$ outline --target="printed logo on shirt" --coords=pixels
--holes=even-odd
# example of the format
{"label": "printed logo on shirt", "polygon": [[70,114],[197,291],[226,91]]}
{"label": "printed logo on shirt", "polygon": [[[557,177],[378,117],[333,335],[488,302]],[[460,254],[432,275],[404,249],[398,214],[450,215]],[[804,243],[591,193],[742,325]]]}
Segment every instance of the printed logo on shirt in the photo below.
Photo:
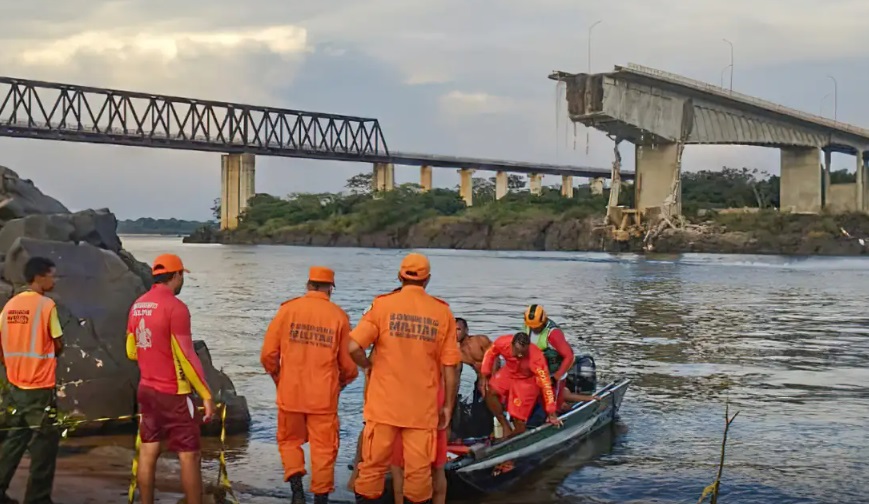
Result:
{"label": "printed logo on shirt", "polygon": [[135,317],[148,317],[152,316],[154,310],[158,307],[158,303],[149,301],[142,301],[134,304],[132,308],[132,315]]}
{"label": "printed logo on shirt", "polygon": [[135,330],[136,346],[144,349],[151,348],[152,344],[151,330],[146,327],[144,318],[141,318]]}
{"label": "printed logo on shirt", "polygon": [[397,313],[390,313],[389,329],[390,335],[394,337],[420,340],[428,342],[432,342],[436,339],[439,328],[439,321],[432,318],[409,314]]}
{"label": "printed logo on shirt", "polygon": [[292,342],[330,348],[332,347],[335,333],[335,329],[308,324],[299,324],[294,322],[290,324],[289,337]]}
{"label": "printed logo on shirt", "polygon": [[31,314],[29,309],[17,309],[15,310],[8,310],[6,313],[6,318],[7,324],[29,324]]}

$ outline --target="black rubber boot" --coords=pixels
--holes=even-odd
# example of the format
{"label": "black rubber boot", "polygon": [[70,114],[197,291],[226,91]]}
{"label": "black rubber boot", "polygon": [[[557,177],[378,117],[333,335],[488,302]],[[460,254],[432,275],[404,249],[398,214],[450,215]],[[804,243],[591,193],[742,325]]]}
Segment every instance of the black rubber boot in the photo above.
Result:
{"label": "black rubber boot", "polygon": [[329,502],[329,496],[328,492],[323,494],[315,494],[314,499],[314,504],[328,504]]}
{"label": "black rubber boot", "polygon": [[306,500],[302,480],[302,476],[298,474],[290,477],[289,481],[291,485],[292,493],[292,504],[305,504]]}

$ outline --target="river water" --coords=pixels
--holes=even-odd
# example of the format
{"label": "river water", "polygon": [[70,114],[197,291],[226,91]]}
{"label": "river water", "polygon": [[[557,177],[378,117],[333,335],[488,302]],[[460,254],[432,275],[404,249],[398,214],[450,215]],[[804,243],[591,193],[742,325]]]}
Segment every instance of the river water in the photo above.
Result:
{"label": "river water", "polygon": [[[797,258],[702,255],[648,257],[594,253],[530,253],[429,250],[433,276],[429,291],[449,301],[455,314],[468,320],[472,332],[494,336],[518,330],[524,306],[531,301],[542,303],[578,350],[595,354],[600,382],[626,376],[632,379],[617,425],[581,446],[576,453],[504,496],[491,497],[485,502],[548,503],[693,503],[716,475],[726,404],[740,413],[730,429],[720,502],[735,503],[865,503],[869,478],[869,323],[869,259]],[[254,423],[250,435],[230,441],[229,474],[244,503],[281,502],[289,496],[275,443],[274,385],[259,366],[259,353],[265,328],[281,302],[302,293],[309,265],[322,264],[336,269],[337,287],[333,298],[356,323],[373,296],[393,289],[402,251],[389,250],[263,246],[185,245],[175,238],[123,237],[124,245],[141,260],[150,261],[161,252],[179,253],[192,271],[180,296],[192,309],[194,337],[208,342],[215,364],[225,370],[249,402]],[[353,496],[344,489],[361,422],[361,378],[343,391],[340,408],[342,444],[338,462],[335,500],[349,502]],[[463,390],[468,391],[472,377],[464,375]]]}

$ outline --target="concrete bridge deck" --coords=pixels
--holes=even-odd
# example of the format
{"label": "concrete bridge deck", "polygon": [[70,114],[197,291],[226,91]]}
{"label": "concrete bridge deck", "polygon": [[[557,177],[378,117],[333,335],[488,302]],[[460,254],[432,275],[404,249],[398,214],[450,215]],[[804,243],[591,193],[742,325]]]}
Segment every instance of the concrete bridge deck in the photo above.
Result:
{"label": "concrete bridge deck", "polygon": [[637,144],[653,142],[682,142],[686,144],[731,144],[773,147],[799,146],[824,148],[834,152],[855,154],[857,148],[869,149],[869,129],[833,120],[672,73],[634,64],[616,66],[613,72],[594,74],[554,72],[549,79],[566,82],[570,117],[575,121]]}

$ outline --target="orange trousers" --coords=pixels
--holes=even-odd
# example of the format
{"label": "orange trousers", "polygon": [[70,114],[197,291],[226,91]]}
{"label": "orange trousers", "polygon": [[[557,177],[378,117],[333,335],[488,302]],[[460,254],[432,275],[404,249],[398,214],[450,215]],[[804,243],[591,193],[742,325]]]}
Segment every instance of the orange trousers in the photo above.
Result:
{"label": "orange trousers", "polygon": [[298,474],[305,475],[305,460],[302,445],[308,442],[310,446],[311,466],[311,492],[317,494],[330,493],[334,491],[334,469],[339,447],[339,422],[337,413],[325,414],[310,414],[290,412],[279,410],[278,419],[277,441],[284,469],[284,480],[288,481],[291,477]]}
{"label": "orange trousers", "polygon": [[365,426],[362,438],[361,457],[358,474],[355,485],[355,492],[369,499],[377,499],[383,494],[385,486],[385,477],[389,469],[394,449],[395,438],[400,437],[403,446],[404,458],[404,478],[403,482],[404,496],[412,502],[422,502],[431,498],[433,493],[431,467],[435,459],[436,429],[417,429],[403,428],[368,421]]}

